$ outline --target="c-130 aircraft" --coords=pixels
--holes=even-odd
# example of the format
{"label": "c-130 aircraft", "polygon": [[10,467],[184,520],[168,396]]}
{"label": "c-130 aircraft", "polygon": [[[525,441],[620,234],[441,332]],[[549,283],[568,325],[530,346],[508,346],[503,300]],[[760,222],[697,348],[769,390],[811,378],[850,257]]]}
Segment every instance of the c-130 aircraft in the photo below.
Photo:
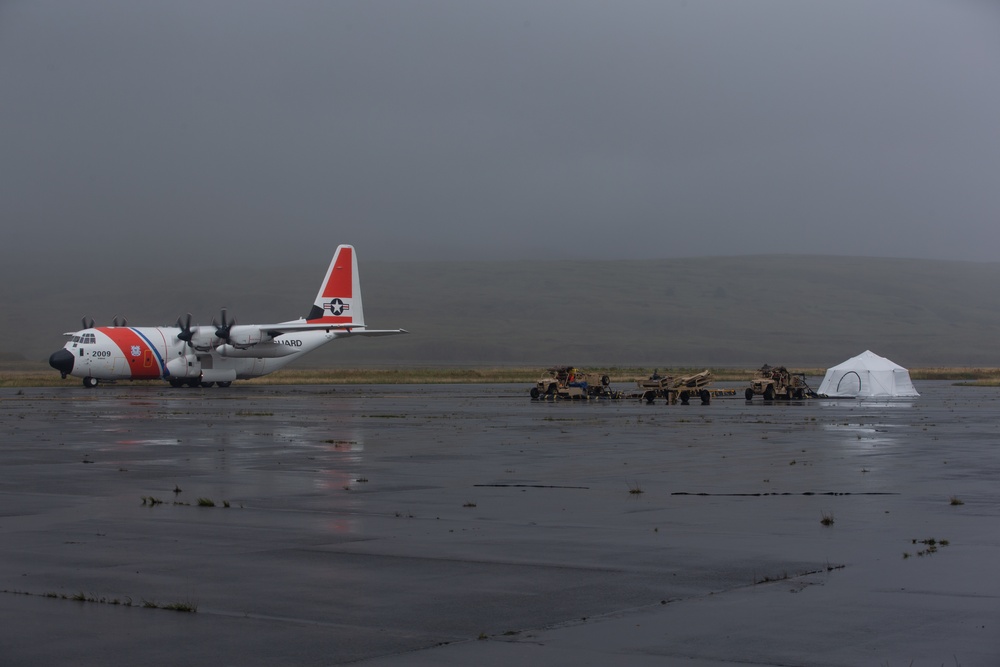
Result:
{"label": "c-130 aircraft", "polygon": [[365,326],[356,254],[352,245],[340,245],[335,253],[307,317],[281,323],[239,325],[222,310],[221,323],[213,321],[212,326],[191,326],[191,314],[172,327],[131,327],[115,318],[114,327],[96,327],[85,319],[82,330],[63,334],[72,338],[65,346],[50,356],[49,364],[65,376],[82,377],[84,387],[95,388],[101,381],[163,379],[175,387],[229,387],[234,380],[259,377],[277,371],[301,356],[333,340],[354,336],[382,336],[409,333],[404,329],[374,330]]}

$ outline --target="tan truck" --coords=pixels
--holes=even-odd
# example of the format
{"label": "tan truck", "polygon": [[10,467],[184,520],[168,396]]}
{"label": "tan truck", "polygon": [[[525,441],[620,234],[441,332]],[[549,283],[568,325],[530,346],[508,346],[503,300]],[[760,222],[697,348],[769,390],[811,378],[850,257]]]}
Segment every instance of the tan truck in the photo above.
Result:
{"label": "tan truck", "polygon": [[530,391],[531,398],[537,400],[609,398],[622,398],[621,393],[610,388],[610,378],[606,375],[596,376],[582,371],[572,366],[556,366],[547,369],[547,375],[543,376]]}
{"label": "tan truck", "polygon": [[766,364],[753,374],[750,385],[745,391],[745,397],[747,401],[751,401],[755,395],[762,396],[766,401],[781,400],[799,400],[816,395],[814,391],[807,385],[804,374],[792,374],[783,366],[774,368]]}

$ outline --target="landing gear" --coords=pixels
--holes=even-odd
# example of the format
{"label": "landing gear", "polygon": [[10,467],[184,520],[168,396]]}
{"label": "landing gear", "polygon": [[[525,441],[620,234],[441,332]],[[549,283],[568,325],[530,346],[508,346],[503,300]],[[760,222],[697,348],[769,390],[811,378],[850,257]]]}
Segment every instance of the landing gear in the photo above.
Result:
{"label": "landing gear", "polygon": [[83,378],[82,384],[86,388],[93,388],[97,387],[99,383],[99,379],[89,376]]}
{"label": "landing gear", "polygon": [[178,388],[182,387],[197,388],[209,388],[216,386],[223,388],[231,387],[232,381],[204,381],[199,378],[169,378],[168,381],[171,387]]}

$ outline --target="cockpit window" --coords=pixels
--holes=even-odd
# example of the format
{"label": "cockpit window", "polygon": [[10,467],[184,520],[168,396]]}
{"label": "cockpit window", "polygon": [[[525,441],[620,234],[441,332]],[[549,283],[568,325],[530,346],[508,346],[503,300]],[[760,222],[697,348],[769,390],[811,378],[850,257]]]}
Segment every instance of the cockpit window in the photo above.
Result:
{"label": "cockpit window", "polygon": [[82,341],[82,337],[78,335],[73,335],[72,338],[72,342],[75,343],[79,343]]}
{"label": "cockpit window", "polygon": [[72,339],[73,342],[77,342],[83,344],[96,344],[96,338],[95,334],[84,334],[82,335],[74,335]]}

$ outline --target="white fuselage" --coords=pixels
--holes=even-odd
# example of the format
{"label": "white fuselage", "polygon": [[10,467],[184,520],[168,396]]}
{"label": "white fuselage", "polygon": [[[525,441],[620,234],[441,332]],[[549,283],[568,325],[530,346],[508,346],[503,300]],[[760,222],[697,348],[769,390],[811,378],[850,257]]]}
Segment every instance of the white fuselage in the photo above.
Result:
{"label": "white fuselage", "polygon": [[336,331],[302,331],[282,334],[248,345],[233,344],[216,338],[207,327],[197,328],[190,343],[177,338],[182,329],[175,327],[97,327],[76,332],[64,347],[73,357],[72,368],[66,374],[83,378],[96,378],[102,380],[132,379],[199,380],[203,382],[228,382],[262,376],[282,368],[298,357],[336,338]]}

